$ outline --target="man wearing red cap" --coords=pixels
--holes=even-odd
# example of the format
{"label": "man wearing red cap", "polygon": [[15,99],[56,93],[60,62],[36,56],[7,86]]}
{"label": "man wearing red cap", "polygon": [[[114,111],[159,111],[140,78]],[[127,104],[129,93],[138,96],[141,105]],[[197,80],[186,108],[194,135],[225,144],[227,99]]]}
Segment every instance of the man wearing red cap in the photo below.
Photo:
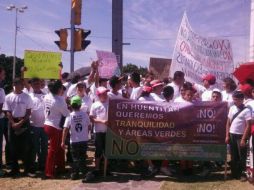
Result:
{"label": "man wearing red cap", "polygon": [[203,82],[203,84],[206,90],[202,93],[201,97],[202,101],[211,101],[211,100],[213,89],[212,84],[213,86],[216,82],[216,78],[215,76],[211,74],[208,74],[206,75],[202,78]]}

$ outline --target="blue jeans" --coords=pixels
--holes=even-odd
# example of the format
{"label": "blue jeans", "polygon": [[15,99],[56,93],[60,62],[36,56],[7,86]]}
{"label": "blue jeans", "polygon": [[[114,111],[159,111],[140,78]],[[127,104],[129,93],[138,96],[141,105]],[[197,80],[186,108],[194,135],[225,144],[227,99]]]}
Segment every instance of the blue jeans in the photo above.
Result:
{"label": "blue jeans", "polygon": [[36,156],[38,159],[38,168],[40,169],[44,169],[46,162],[47,153],[48,147],[48,138],[45,132],[43,127],[33,127],[32,125],[31,129],[33,134],[33,138],[32,140],[33,144],[33,148],[32,155],[33,162],[34,164],[36,160]]}

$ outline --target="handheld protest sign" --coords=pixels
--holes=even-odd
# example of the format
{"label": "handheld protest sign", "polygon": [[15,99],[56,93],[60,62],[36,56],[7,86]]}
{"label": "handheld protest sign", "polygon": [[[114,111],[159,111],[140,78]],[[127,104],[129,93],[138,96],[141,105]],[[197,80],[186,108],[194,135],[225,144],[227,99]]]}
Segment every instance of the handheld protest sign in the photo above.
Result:
{"label": "handheld protest sign", "polygon": [[159,58],[150,58],[150,60],[149,71],[154,74],[156,79],[158,79],[162,80],[169,77],[170,67],[171,63],[171,59]]}
{"label": "handheld protest sign", "polygon": [[58,52],[37,51],[29,50],[25,50],[24,61],[24,66],[26,67],[26,71],[24,73],[24,78],[32,78],[37,77],[43,79],[59,79],[60,77],[59,72],[60,74],[61,66],[60,68],[62,54]]}
{"label": "handheld protest sign", "polygon": [[116,56],[113,52],[101,51],[98,50],[96,51],[99,62],[98,68],[99,74],[100,77],[105,78],[110,78],[114,75],[120,76],[120,71],[117,60]]}

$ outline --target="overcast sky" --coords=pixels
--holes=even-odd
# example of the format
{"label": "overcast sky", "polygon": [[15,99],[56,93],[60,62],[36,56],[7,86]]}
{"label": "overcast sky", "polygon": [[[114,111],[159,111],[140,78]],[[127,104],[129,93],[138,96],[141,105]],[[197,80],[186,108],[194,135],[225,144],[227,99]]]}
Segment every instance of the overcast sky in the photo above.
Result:
{"label": "overcast sky", "polygon": [[[150,57],[154,57],[171,58],[172,56],[178,30],[184,11],[186,11],[193,30],[201,35],[231,39],[235,64],[248,60],[249,51],[250,5],[250,0],[163,0],[124,0],[124,42],[128,42],[132,44],[124,47],[124,64],[131,63],[142,66],[148,66]],[[0,0],[0,54],[13,55],[14,45],[14,24],[15,16],[14,11],[8,11],[4,8],[10,4],[14,4],[19,6],[26,5],[29,7],[25,12],[18,15],[18,24],[20,28],[18,33],[17,50],[17,56],[23,58],[24,50],[60,51],[54,42],[58,37],[53,30],[70,27],[70,12],[71,0]],[[112,4],[111,0],[83,0],[82,15],[82,23],[81,27],[92,31],[89,38],[92,42],[85,51],[75,53],[75,69],[90,65],[91,59],[96,59],[95,50],[104,50],[111,51],[111,23]],[[69,52],[62,52],[62,59],[65,71],[69,71]]]}

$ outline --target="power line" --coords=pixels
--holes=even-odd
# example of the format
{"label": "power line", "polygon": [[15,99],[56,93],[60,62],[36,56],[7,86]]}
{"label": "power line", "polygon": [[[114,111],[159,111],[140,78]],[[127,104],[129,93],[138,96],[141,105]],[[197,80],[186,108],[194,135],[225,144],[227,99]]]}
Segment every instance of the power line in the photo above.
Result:
{"label": "power line", "polygon": [[20,30],[18,28],[18,32],[19,32],[29,39],[35,44],[42,48],[42,49],[47,50],[46,48],[34,40],[29,36],[24,33]]}
{"label": "power line", "polygon": [[[169,38],[171,37],[167,38],[168,37],[162,38],[147,38],[131,37],[124,37],[124,39],[129,40],[137,40],[154,41],[163,41],[174,40],[177,38]],[[246,37],[249,35],[247,34],[229,34],[228,35],[224,35],[212,36],[209,37],[222,37],[226,38],[239,37]],[[24,30],[29,30],[37,32],[48,33],[53,33],[53,31],[49,31],[37,29],[27,28],[21,28]],[[108,36],[102,36],[90,35],[92,36],[88,36],[92,38],[103,39],[112,39],[112,37]]]}

